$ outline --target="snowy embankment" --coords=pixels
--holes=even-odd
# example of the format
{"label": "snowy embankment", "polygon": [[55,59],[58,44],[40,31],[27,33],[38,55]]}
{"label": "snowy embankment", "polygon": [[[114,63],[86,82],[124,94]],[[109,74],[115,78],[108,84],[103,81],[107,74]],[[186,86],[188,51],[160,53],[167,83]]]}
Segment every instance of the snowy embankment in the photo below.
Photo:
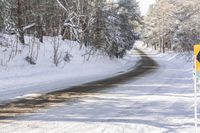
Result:
{"label": "snowy embankment", "polygon": [[[0,53],[1,59],[0,57],[1,63],[6,66],[0,66],[0,102],[5,102],[14,99],[29,96],[33,96],[58,90],[65,89],[71,86],[78,85],[85,83],[102,79],[114,76],[127,71],[134,66],[136,62],[141,58],[135,57],[129,54],[123,59],[114,59],[110,60],[109,58],[102,55],[97,55],[91,56],[89,61],[87,61],[88,55],[84,55],[87,53],[88,49],[84,47],[81,50],[79,44],[75,42],[69,41],[63,41],[59,38],[44,37],[44,43],[42,44],[32,39],[33,38],[26,37],[26,42],[32,45],[35,50],[39,50],[38,58],[35,65],[31,65],[26,62],[24,58],[30,54],[30,50],[28,46],[17,46],[19,50],[19,54],[13,58],[10,62],[5,65],[5,61],[9,56],[11,52],[9,50],[1,49]],[[53,47],[56,42],[59,46],[60,52],[64,57],[65,52],[69,52],[72,56],[71,60],[69,63],[62,61],[57,68],[53,63]],[[13,42],[14,38],[8,38],[12,41],[9,42]]]}

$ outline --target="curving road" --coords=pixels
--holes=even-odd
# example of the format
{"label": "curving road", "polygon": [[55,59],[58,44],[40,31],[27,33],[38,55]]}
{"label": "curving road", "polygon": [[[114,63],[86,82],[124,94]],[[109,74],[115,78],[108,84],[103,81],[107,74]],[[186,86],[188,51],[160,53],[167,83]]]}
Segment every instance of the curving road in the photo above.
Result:
{"label": "curving road", "polygon": [[[181,59],[177,59],[172,56],[163,56],[147,52],[147,54],[138,49],[139,53],[134,56],[141,56],[142,58],[134,68],[128,72],[112,78],[73,87],[69,89],[50,93],[37,98],[23,99],[12,103],[6,104],[0,107],[0,112],[1,116],[0,127],[2,133],[16,132],[53,133],[150,133],[183,133],[194,132],[193,123],[193,108],[192,69],[191,64],[184,63]],[[25,116],[19,114],[27,112]]]}
{"label": "curving road", "polygon": [[70,88],[63,90],[53,92],[40,96],[32,98],[19,99],[16,101],[11,102],[1,105],[0,106],[0,120],[14,117],[22,115],[25,113],[30,113],[37,112],[39,108],[40,109],[48,107],[49,105],[61,103],[66,101],[67,100],[69,101],[75,98],[78,98],[83,97],[87,94],[84,93],[94,93],[104,89],[112,88],[116,86],[117,84],[121,84],[130,80],[132,80],[138,76],[144,74],[154,71],[153,70],[152,68],[157,66],[157,63],[145,54],[145,53],[138,49],[137,49],[133,52],[137,52],[140,57],[141,55],[141,60],[140,60],[136,63],[137,65],[133,67],[133,69],[125,73],[123,73],[114,77],[109,78],[93,82],[88,83],[78,86],[74,86]]}

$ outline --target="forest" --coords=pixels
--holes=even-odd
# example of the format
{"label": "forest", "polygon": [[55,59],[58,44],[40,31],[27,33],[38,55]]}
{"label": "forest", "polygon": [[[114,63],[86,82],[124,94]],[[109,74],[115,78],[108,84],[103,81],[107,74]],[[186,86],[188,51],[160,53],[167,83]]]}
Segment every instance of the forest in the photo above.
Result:
{"label": "forest", "polygon": [[200,38],[200,1],[198,0],[157,0],[156,3],[151,6],[148,15],[144,17],[144,24],[142,30],[142,37],[146,44],[149,45],[162,52],[165,52],[165,50],[171,50],[179,52],[191,51],[193,49],[193,45],[198,44],[199,44]]}
{"label": "forest", "polygon": [[[88,55],[88,59],[97,52],[110,58],[122,58],[126,55],[127,51],[133,48],[135,41],[139,39],[143,41],[147,46],[164,53],[168,50],[169,51],[183,52],[192,50],[192,46],[200,42],[200,26],[199,22],[200,18],[200,4],[199,0],[185,0],[184,2],[181,0],[156,0],[155,4],[151,5],[149,12],[146,16],[141,16],[140,9],[137,0],[121,0],[117,1],[109,0],[42,0],[1,0],[0,3],[0,64],[4,66],[21,53],[25,49],[29,49],[27,55],[23,55],[25,60],[32,65],[36,64],[39,53],[40,46],[46,43],[43,37],[51,37],[53,45],[52,55],[54,65],[58,66],[61,60],[69,61],[71,56],[70,51],[63,51],[58,40],[69,40],[77,42],[80,46],[80,49],[87,47],[87,51],[84,55]],[[28,42],[25,37],[29,37]]]}
{"label": "forest", "polygon": [[[86,54],[90,56],[98,51],[98,52],[111,58],[122,58],[126,53],[126,51],[132,48],[137,37],[136,30],[142,22],[139,9],[138,4],[135,0],[121,0],[117,2],[106,0],[41,0],[1,0],[0,3],[0,44],[1,48],[0,49],[3,54],[7,53],[8,59],[1,59],[3,63],[0,64],[5,64],[11,60],[22,51],[21,47],[28,47],[30,52],[28,54],[25,58],[30,64],[35,64],[38,57],[38,50],[43,43],[45,43],[43,38],[46,36],[55,38],[60,37],[64,40],[69,40],[78,42],[81,48],[86,46],[89,50]],[[58,39],[54,39],[53,52],[54,64],[57,66],[61,57]],[[31,37],[31,43],[26,41],[25,37]],[[68,51],[64,57],[68,59],[70,55]],[[15,39],[9,41],[11,34]],[[35,41],[39,41],[39,44],[35,45]]]}

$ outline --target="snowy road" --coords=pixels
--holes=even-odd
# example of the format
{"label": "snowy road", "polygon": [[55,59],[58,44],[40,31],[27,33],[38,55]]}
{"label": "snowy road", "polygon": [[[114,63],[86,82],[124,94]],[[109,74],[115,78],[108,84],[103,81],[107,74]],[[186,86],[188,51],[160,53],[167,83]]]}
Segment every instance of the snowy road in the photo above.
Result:
{"label": "snowy road", "polygon": [[[0,133],[7,133],[11,132],[18,133],[28,132],[39,133],[177,133],[185,133],[194,132],[193,123],[193,95],[192,72],[192,68],[190,63],[186,63],[182,58],[178,56],[149,53],[146,51],[148,55],[154,59],[159,65],[144,65],[142,70],[151,70],[147,73],[141,73],[130,80],[113,84],[107,89],[99,90],[95,92],[87,93],[82,93],[83,97],[74,99],[63,103],[59,102],[56,106],[53,104],[51,105],[56,107],[50,107],[37,113],[10,119],[0,121]],[[105,86],[102,83],[95,86]],[[144,61],[148,63],[148,60]]]}

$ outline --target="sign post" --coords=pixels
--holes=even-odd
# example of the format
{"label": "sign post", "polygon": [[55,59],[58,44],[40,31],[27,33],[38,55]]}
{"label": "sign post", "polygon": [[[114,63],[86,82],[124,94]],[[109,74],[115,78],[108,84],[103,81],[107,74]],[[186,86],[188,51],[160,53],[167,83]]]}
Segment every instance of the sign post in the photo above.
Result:
{"label": "sign post", "polygon": [[200,79],[199,79],[200,77],[197,77],[200,75],[198,75],[200,72],[200,44],[196,45],[194,45],[194,110],[195,126],[195,133],[198,133],[197,128],[198,130],[198,112],[197,108],[198,110],[197,106],[198,108],[197,102],[198,90],[198,86],[197,86],[199,83]]}

